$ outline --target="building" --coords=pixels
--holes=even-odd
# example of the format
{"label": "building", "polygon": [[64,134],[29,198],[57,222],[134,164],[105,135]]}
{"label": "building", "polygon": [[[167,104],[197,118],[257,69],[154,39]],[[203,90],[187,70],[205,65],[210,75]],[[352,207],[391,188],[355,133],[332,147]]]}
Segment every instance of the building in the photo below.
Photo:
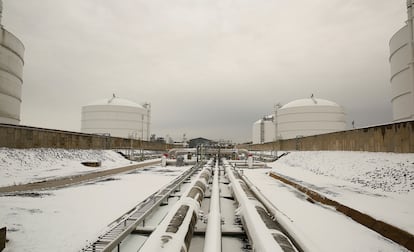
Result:
{"label": "building", "polygon": [[408,19],[405,26],[395,33],[390,40],[389,46],[390,48],[390,55],[389,59],[391,70],[391,76],[390,80],[392,93],[391,98],[393,113],[393,121],[414,120],[414,45],[413,36],[414,32],[413,17],[414,0],[407,0],[407,7]]}
{"label": "building", "polygon": [[82,112],[81,131],[85,133],[99,134],[103,134],[117,137],[149,140],[150,135],[151,107],[149,103],[138,104],[134,102],[125,99],[119,98],[114,95],[109,99],[104,99],[96,101],[82,107]]}
{"label": "building", "polygon": [[253,136],[252,140],[253,144],[263,143],[275,141],[281,139],[290,139],[294,138],[327,133],[346,130],[346,126],[345,111],[341,106],[334,102],[323,99],[314,98],[312,94],[311,98],[300,99],[292,101],[282,106],[276,106],[275,109],[274,114],[265,117],[257,121],[253,124]]}
{"label": "building", "polygon": [[0,78],[0,123],[15,124],[20,124],[20,114],[22,87],[23,83],[24,49],[23,43],[15,36],[4,28],[1,23],[2,11],[2,1],[0,0]]}
{"label": "building", "polygon": [[189,148],[195,148],[200,145],[209,146],[215,144],[215,142],[211,140],[204,138],[200,137],[198,138],[190,139],[189,142]]}

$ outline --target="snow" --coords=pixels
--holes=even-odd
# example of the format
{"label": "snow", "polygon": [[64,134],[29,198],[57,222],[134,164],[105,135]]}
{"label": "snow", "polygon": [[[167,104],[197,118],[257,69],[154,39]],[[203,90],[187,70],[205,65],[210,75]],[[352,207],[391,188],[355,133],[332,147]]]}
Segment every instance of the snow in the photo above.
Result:
{"label": "snow", "polygon": [[[303,239],[308,240],[320,247],[320,251],[407,251],[406,249],[385,238],[329,207],[308,202],[303,194],[279,181],[268,176],[267,172],[272,171],[308,187],[334,200],[414,234],[414,162],[414,154],[326,151],[292,152],[275,162],[269,164],[273,169],[247,169],[244,173],[279,210],[287,216],[304,235]],[[154,166],[88,183],[59,189],[39,191],[11,196],[0,195],[0,226],[7,226],[9,242],[5,251],[78,251],[104,231],[107,225],[174,178],[187,167],[164,167]],[[46,149],[32,149],[22,150],[1,148],[0,153],[0,186],[18,183],[23,183],[127,165],[131,163],[115,152],[108,151]],[[102,161],[103,167],[99,168],[83,167],[80,161]]]}
{"label": "snow", "polygon": [[[59,176],[67,176],[114,168],[131,164],[131,162],[116,152],[109,150],[76,150],[54,149],[45,148],[29,149],[20,149],[0,148],[0,186],[4,186],[27,183],[41,181]],[[101,161],[101,167],[86,167],[80,163],[87,161]]]}
{"label": "snow", "polygon": [[[410,154],[328,151],[310,151],[308,152],[293,152],[275,162],[269,164],[274,172],[303,185],[327,197],[412,233],[414,233],[414,211],[413,207],[414,203],[413,177],[414,169],[414,154]],[[268,176],[269,169],[261,169],[259,170],[246,170],[245,174],[279,210],[283,212],[316,244],[321,247],[321,251],[406,251],[405,249],[386,239],[374,232],[358,224],[349,218],[328,207],[310,203],[302,193]]]}
{"label": "snow", "polygon": [[10,240],[6,246],[5,252],[18,251],[79,251],[89,242],[93,241],[105,230],[107,225],[173,179],[182,171],[188,167],[172,167],[165,168],[154,167],[112,177],[112,178],[57,190],[43,191],[30,194],[22,194],[14,196],[6,196],[0,197],[0,226],[7,226],[8,231],[7,235]]}
{"label": "snow", "polygon": [[373,217],[401,228],[414,234],[414,207],[414,158],[414,154],[379,153],[361,152],[322,152],[293,152],[271,165],[277,173],[285,175],[334,200],[368,214]]}
{"label": "snow", "polygon": [[360,186],[366,189],[375,192],[391,192],[403,194],[414,190],[414,154],[381,153],[369,152],[361,152],[339,151],[335,152],[319,151],[305,151],[303,152],[293,152],[271,165],[280,173],[296,171],[295,175],[299,175],[297,172],[301,173],[306,172],[324,177],[337,179],[350,182],[356,186]]}

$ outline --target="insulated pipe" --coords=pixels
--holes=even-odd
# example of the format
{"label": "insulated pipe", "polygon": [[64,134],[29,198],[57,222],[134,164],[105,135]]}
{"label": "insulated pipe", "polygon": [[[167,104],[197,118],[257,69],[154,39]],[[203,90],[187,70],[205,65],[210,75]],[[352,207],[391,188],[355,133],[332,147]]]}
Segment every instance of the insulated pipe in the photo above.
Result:
{"label": "insulated pipe", "polygon": [[219,192],[220,194],[219,181],[219,161],[217,158],[216,164],[214,169],[214,173],[210,203],[210,211],[208,217],[208,221],[206,231],[204,246],[204,252],[220,252],[222,248],[221,247],[221,224],[220,201],[220,197]]}
{"label": "insulated pipe", "polygon": [[179,154],[196,153],[196,149],[194,148],[174,148],[170,150],[169,150],[168,154],[169,156],[172,155],[177,156]]}
{"label": "insulated pipe", "polygon": [[251,169],[253,168],[253,156],[250,154],[248,157],[247,164],[248,162],[248,168]]}
{"label": "insulated pipe", "polygon": [[240,212],[247,227],[247,232],[252,242],[253,251],[268,252],[283,252],[283,250],[279,244],[275,240],[256,210],[255,205],[251,202],[241,186],[239,182],[236,178],[230,165],[227,164],[225,165],[226,173],[230,181],[233,192],[240,206]]}
{"label": "insulated pipe", "polygon": [[208,182],[211,176],[211,168],[207,165],[206,165],[191,186],[180,199],[172,208],[166,216],[143,245],[140,251],[149,252],[175,252],[188,251],[200,209],[200,204],[204,197]]}
{"label": "insulated pipe", "polygon": [[287,216],[276,208],[261,192],[257,187],[253,185],[251,181],[243,174],[241,177],[251,191],[252,191],[255,196],[265,207],[282,227],[290,235],[293,240],[293,242],[305,252],[315,252],[322,251],[321,248],[317,247],[315,243],[309,241],[312,241],[309,239],[305,239],[308,242],[304,242],[305,235],[301,230],[297,228]]}

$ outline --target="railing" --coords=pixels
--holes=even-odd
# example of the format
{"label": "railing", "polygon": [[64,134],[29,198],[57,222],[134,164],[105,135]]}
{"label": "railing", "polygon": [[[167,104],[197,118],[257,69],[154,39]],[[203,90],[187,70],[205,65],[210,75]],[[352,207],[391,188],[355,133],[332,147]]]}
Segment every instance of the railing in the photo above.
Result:
{"label": "railing", "polygon": [[127,213],[118,219],[118,220],[107,232],[102,235],[94,242],[86,247],[81,251],[96,252],[109,252],[118,246],[118,251],[121,242],[136,229],[137,226],[144,221],[147,216],[154,210],[171,194],[176,190],[176,188],[202,166],[201,162],[186,171],[163,188],[148,197]]}

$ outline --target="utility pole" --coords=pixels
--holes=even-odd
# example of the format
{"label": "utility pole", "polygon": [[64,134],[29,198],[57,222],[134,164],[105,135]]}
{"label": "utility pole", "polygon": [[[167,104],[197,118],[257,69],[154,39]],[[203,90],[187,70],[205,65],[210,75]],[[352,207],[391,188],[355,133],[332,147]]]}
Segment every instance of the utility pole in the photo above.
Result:
{"label": "utility pole", "polygon": [[0,0],[0,28],[2,25],[1,24],[2,16],[3,4],[2,0]]}

